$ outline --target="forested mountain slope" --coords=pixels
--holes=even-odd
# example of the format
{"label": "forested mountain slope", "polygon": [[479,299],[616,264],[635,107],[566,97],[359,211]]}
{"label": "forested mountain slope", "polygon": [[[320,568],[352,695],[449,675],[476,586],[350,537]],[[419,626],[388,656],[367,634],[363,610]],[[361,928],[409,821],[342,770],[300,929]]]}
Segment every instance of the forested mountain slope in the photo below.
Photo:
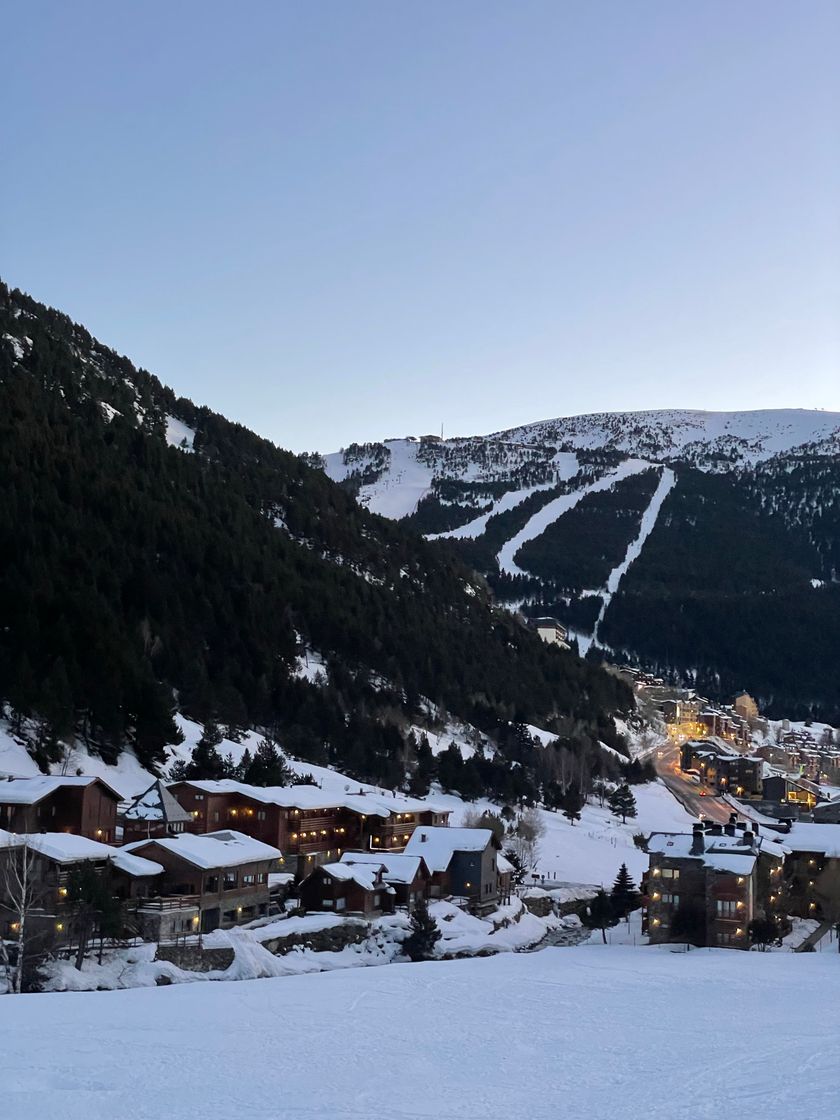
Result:
{"label": "forested mountain slope", "polygon": [[[629,692],[615,678],[569,654],[549,649],[505,612],[492,608],[485,587],[457,557],[425,542],[413,530],[372,514],[307,462],[175,394],[59,313],[0,285],[0,547],[4,559],[0,593],[0,695],[18,728],[37,723],[39,757],[47,759],[60,739],[78,733],[107,758],[129,742],[146,765],[157,762],[177,731],[171,717],[176,708],[198,720],[271,729],[292,753],[395,785],[417,769],[417,740],[407,729],[431,718],[457,717],[485,731],[497,748],[473,764],[488,788],[509,782],[514,758],[525,786],[534,780],[533,744],[508,725],[530,723],[557,730],[569,749],[585,753],[598,738],[619,746],[610,715],[633,706]],[[315,650],[325,666],[320,676],[300,671],[300,654]],[[426,780],[434,767],[424,756]]]}
{"label": "forested mountain slope", "polygon": [[433,437],[352,446],[323,460],[326,470],[367,506],[416,526],[443,551],[459,556],[487,578],[499,601],[530,614],[555,614],[575,632],[582,652],[629,660],[718,697],[748,687],[774,715],[840,719],[840,467],[840,414],[802,410],[721,413],[669,410],[559,418],[486,436],[443,441]]}

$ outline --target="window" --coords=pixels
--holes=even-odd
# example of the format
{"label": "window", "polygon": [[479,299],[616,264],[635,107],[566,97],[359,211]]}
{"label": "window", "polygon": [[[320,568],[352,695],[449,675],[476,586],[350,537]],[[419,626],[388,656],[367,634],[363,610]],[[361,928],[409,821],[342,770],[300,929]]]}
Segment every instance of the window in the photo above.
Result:
{"label": "window", "polygon": [[219,881],[218,876],[207,876],[205,879],[204,889],[205,893],[217,893],[219,888]]}
{"label": "window", "polygon": [[343,898],[336,899],[335,908],[338,911],[344,910],[346,907],[346,900]]}
{"label": "window", "polygon": [[232,909],[224,911],[223,920],[226,922],[235,922],[237,918],[236,911]]}
{"label": "window", "polygon": [[243,885],[247,886],[251,886],[255,884],[256,878],[254,874],[245,874],[243,877]]}
{"label": "window", "polygon": [[265,821],[267,816],[266,811],[262,810],[258,810],[256,816],[258,821]]}
{"label": "window", "polygon": [[379,907],[380,905],[381,897],[379,893],[375,893],[373,896],[373,907]]}
{"label": "window", "polygon": [[256,873],[256,882],[259,884],[265,884],[267,880],[267,873],[263,872]]}
{"label": "window", "polygon": [[238,880],[236,871],[226,871],[224,874],[224,889],[228,890],[236,888]]}
{"label": "window", "polygon": [[662,868],[661,873],[662,877],[665,878],[675,880],[679,879],[680,873],[678,869]]}
{"label": "window", "polygon": [[213,818],[217,823],[220,819],[220,812],[219,810],[215,810],[213,814]]}
{"label": "window", "polygon": [[730,900],[718,899],[716,903],[716,908],[718,916],[726,918],[736,918],[738,906],[736,901]]}
{"label": "window", "polygon": [[673,905],[676,900],[676,896],[670,893],[663,893],[661,896],[661,903],[664,905]]}
{"label": "window", "polygon": [[204,795],[197,792],[194,796],[194,800],[197,802],[202,801],[204,801]]}
{"label": "window", "polygon": [[332,909],[334,905],[333,900],[325,898],[323,899],[321,904],[323,909]]}

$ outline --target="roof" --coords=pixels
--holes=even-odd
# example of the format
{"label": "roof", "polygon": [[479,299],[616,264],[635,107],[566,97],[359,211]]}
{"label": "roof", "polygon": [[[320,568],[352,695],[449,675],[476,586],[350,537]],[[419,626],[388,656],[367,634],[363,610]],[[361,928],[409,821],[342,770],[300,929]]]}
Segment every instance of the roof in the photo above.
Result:
{"label": "roof", "polygon": [[55,832],[53,833],[27,834],[24,838],[27,847],[58,863],[70,863],[94,860],[108,860],[116,849],[99,842],[73,833]]}
{"label": "roof", "polygon": [[100,778],[92,775],[60,776],[43,775],[38,777],[24,778],[15,778],[0,782],[0,803],[7,804],[34,805],[60,788],[84,788],[96,782],[100,783],[117,801],[121,799],[119,793]]}
{"label": "roof", "polygon": [[239,832],[230,829],[199,835],[184,833],[171,837],[161,837],[137,841],[125,846],[122,850],[132,852],[141,848],[154,847],[168,851],[196,867],[205,870],[227,867],[234,867],[249,863],[278,860],[282,855],[280,850]]}
{"label": "roof", "polygon": [[422,856],[430,870],[434,872],[442,872],[447,870],[453,856],[457,852],[483,852],[494,839],[492,831],[488,829],[438,827],[418,826],[405,846],[404,854]]}
{"label": "roof", "polygon": [[354,866],[375,865],[383,868],[383,878],[386,883],[409,885],[414,881],[424,862],[421,857],[398,853],[370,851],[363,851],[355,852],[351,851],[342,853],[340,864]]}
{"label": "roof", "polygon": [[160,780],[151,785],[147,790],[135,797],[123,815],[125,820],[138,821],[162,821],[168,823],[185,823],[192,820],[190,813],[181,806]]}
{"label": "roof", "polygon": [[186,785],[208,794],[236,794],[264,804],[270,804],[287,808],[312,809],[345,808],[365,816],[379,816],[385,818],[397,813],[444,812],[448,810],[426,801],[402,795],[369,791],[359,788],[354,792],[330,792],[309,784],[286,786],[257,787],[231,779],[213,780],[191,780],[181,783],[171,783],[171,787],[177,785]]}
{"label": "roof", "polygon": [[320,871],[339,881],[352,881],[367,891],[372,891],[382,886],[377,880],[378,873],[383,869],[381,864],[346,864],[342,862],[321,865]]}
{"label": "roof", "polygon": [[499,873],[504,874],[512,873],[516,870],[513,865],[503,854],[499,853],[497,856],[497,869]]}
{"label": "roof", "polygon": [[818,823],[793,823],[789,832],[783,834],[780,838],[784,845],[793,851],[819,853],[831,858],[840,858],[840,824]]}
{"label": "roof", "polygon": [[122,849],[111,849],[110,860],[114,867],[134,878],[163,874],[164,868],[161,864],[143,857],[135,855]]}

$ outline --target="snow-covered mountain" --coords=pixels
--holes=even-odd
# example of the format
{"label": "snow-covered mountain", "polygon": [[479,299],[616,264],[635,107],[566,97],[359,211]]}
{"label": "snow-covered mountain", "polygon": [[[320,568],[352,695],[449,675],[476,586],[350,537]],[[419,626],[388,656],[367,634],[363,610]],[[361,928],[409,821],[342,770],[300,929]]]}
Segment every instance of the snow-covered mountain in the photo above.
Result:
{"label": "snow-covered mountain", "polygon": [[[840,633],[840,413],[791,409],[730,412],[667,410],[586,415],[542,421],[482,436],[443,440],[429,435],[351,446],[324,459],[327,474],[356,493],[357,500],[373,512],[408,523],[433,541],[445,541],[488,579],[499,599],[530,614],[555,613],[576,633],[582,652],[599,646],[662,671],[702,680],[709,691],[751,686],[769,702],[838,713],[840,686],[823,686],[825,658],[836,661],[840,651],[824,639],[826,627]],[[781,656],[773,643],[754,643],[760,621],[784,620],[788,650],[801,645],[801,663]],[[823,629],[818,640],[805,640],[812,620]]]}

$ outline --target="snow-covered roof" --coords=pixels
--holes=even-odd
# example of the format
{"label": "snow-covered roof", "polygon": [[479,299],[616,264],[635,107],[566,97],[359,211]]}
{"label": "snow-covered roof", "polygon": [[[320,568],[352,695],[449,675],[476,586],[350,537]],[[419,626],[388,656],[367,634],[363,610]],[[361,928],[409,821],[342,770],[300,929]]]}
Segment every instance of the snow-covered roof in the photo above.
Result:
{"label": "snow-covered roof", "polygon": [[305,810],[336,808],[343,808],[368,816],[379,816],[385,818],[397,813],[444,812],[448,810],[428,802],[402,795],[367,791],[360,788],[354,792],[328,792],[317,786],[305,784],[289,786],[257,787],[231,779],[213,780],[191,780],[184,783],[206,794],[227,794],[234,793],[261,803]]}
{"label": "snow-covered roof", "polygon": [[89,861],[109,861],[120,870],[134,878],[160,874],[164,869],[159,863],[131,854],[125,848],[116,848],[77,834],[61,832],[30,834],[13,834],[0,830],[0,849],[6,845],[14,847],[24,846],[50,860],[60,864],[70,864]]}
{"label": "snow-covered roof", "polygon": [[678,859],[695,859],[716,870],[738,874],[749,874],[754,866],[757,855],[761,851],[781,857],[786,853],[778,838],[758,835],[754,830],[750,843],[744,842],[744,830],[738,830],[734,836],[726,834],[719,835],[708,832],[703,832],[704,848],[702,853],[692,852],[694,840],[693,834],[683,833],[653,833],[648,842],[648,852]]}
{"label": "snow-covered roof", "polygon": [[382,884],[377,881],[378,872],[382,870],[382,864],[346,864],[342,862],[325,864],[320,867],[320,871],[339,881],[352,881],[367,891],[371,891],[381,888]]}
{"label": "snow-covered roof", "polygon": [[204,870],[226,867],[233,867],[255,862],[276,860],[282,856],[280,850],[239,832],[230,829],[199,835],[184,833],[171,837],[163,837],[137,841],[125,846],[122,850],[133,852],[140,848],[157,847],[172,853],[193,865]]}
{"label": "snow-covered roof", "polygon": [[406,855],[417,855],[422,857],[432,872],[442,872],[446,871],[455,852],[483,852],[493,840],[493,834],[490,829],[418,826],[414,831],[404,850]]}
{"label": "snow-covered roof", "polygon": [[163,873],[164,869],[163,865],[154,861],[134,854],[121,849],[111,849],[110,862],[119,870],[135,878],[156,875]]}
{"label": "snow-covered roof", "polygon": [[790,851],[809,852],[823,854],[830,858],[840,858],[840,824],[816,823],[793,823],[789,832],[782,835],[781,840]]}
{"label": "snow-covered roof", "polygon": [[502,854],[498,852],[497,857],[497,871],[502,874],[513,873],[515,869],[512,863]]}
{"label": "snow-covered roof", "polygon": [[100,782],[118,801],[121,795],[99,777],[93,775],[63,776],[42,775],[37,777],[23,778],[14,778],[0,782],[0,803],[7,804],[34,805],[60,788],[84,788],[95,782]]}
{"label": "snow-covered roof", "polygon": [[135,798],[123,815],[126,820],[139,821],[160,821],[168,823],[186,823],[192,819],[190,813],[181,806],[159,779]]}
{"label": "snow-covered roof", "polygon": [[357,866],[371,865],[383,867],[383,880],[388,883],[397,883],[403,885],[408,885],[412,883],[420,870],[423,861],[421,857],[398,853],[370,851],[343,852],[340,863],[344,865]]}

